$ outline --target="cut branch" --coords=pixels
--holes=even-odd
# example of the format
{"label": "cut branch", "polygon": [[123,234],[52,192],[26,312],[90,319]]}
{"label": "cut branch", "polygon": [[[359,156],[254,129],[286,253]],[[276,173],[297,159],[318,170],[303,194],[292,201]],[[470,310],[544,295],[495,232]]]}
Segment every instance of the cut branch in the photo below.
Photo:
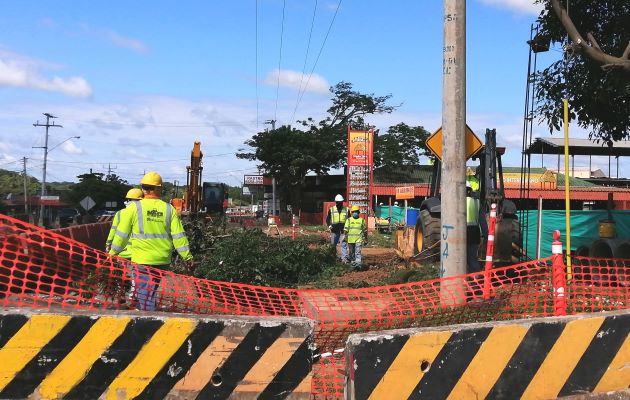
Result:
{"label": "cut branch", "polygon": [[602,51],[594,37],[589,33],[587,37],[589,41],[584,40],[566,11],[561,5],[559,0],[550,0],[555,13],[567,32],[570,38],[582,51],[586,56],[592,60],[602,64],[603,68],[608,69],[612,67],[623,69],[625,72],[630,73],[630,60],[627,59],[630,52],[630,43],[621,57],[612,56]]}

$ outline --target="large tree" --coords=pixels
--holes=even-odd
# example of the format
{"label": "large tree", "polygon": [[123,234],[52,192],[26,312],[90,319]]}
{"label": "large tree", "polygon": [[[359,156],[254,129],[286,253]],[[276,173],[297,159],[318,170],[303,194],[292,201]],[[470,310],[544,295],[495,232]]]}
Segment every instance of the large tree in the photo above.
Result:
{"label": "large tree", "polygon": [[420,156],[425,156],[430,154],[426,146],[426,141],[431,134],[421,126],[410,126],[402,122],[389,128],[386,134],[378,135],[376,137],[374,149],[374,161],[376,167],[395,167],[418,164]]}
{"label": "large tree", "polygon": [[237,157],[259,162],[259,167],[263,172],[276,177],[282,200],[295,206],[300,205],[300,189],[307,173],[326,174],[330,169],[342,167],[345,163],[347,144],[347,126],[357,129],[367,128],[365,117],[375,114],[390,113],[397,107],[387,104],[392,95],[377,96],[373,94],[364,94],[352,89],[352,84],[342,81],[329,89],[333,95],[331,107],[327,111],[328,115],[322,120],[318,122],[311,118],[299,122],[299,128],[283,126],[273,130],[259,132],[245,143],[251,149],[237,153]]}
{"label": "large tree", "polygon": [[103,173],[88,173],[77,176],[79,182],[71,187],[69,199],[72,204],[78,204],[84,198],[89,195],[96,203],[94,210],[105,207],[105,203],[115,201],[121,208],[127,191],[131,188],[126,181],[113,174],[105,176]]}
{"label": "large tree", "polygon": [[[545,6],[538,20],[540,25],[539,38],[545,38],[556,44],[564,44],[565,56],[537,74],[537,91],[538,99],[537,110],[542,119],[546,121],[551,130],[559,130],[562,122],[562,101],[565,97],[569,99],[571,111],[570,118],[589,131],[591,138],[605,142],[626,139],[630,134],[630,2],[614,0],[603,1],[581,0],[571,0],[568,14],[564,8],[565,0],[537,0]],[[567,34],[571,40],[566,44]]]}

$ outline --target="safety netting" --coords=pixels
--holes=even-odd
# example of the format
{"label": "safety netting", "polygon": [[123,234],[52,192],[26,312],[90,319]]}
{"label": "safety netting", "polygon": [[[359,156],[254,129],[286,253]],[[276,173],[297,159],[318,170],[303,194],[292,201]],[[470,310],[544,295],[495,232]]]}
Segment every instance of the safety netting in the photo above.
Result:
{"label": "safety netting", "polygon": [[[554,294],[551,257],[482,273],[396,285],[356,289],[307,290],[264,287],[207,280],[147,267],[146,274],[156,288],[157,310],[165,312],[262,316],[303,316],[316,321],[315,342],[317,347],[312,388],[313,398],[342,398],[344,383],[344,345],[349,334],[401,328],[438,326],[466,323],[550,316],[554,315]],[[138,267],[123,259],[112,257],[72,239],[0,214],[0,306],[48,308],[54,310],[74,309],[93,310],[101,309],[120,310],[137,308],[141,300],[135,292],[139,284]],[[621,309],[627,307],[630,284],[630,260],[574,258],[564,293],[567,303],[567,314]]]}

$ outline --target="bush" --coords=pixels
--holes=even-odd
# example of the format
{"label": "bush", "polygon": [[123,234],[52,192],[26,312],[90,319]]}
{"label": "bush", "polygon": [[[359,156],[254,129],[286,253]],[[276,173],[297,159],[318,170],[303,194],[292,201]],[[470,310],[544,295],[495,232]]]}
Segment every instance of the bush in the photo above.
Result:
{"label": "bush", "polygon": [[[231,232],[228,236],[211,239],[212,246],[194,245],[199,249],[204,249],[203,253],[194,255],[199,263],[195,271],[196,276],[214,280],[269,286],[291,287],[331,276],[339,269],[334,249],[329,246],[315,246],[308,240],[299,240],[293,241],[289,238],[281,238],[269,237],[259,230],[239,230]],[[205,236],[201,235],[202,241]]]}

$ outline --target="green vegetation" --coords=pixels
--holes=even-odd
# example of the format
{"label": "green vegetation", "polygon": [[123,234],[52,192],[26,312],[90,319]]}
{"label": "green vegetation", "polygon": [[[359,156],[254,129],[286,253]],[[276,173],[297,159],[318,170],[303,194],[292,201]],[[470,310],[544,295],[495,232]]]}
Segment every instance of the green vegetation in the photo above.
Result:
{"label": "green vegetation", "polygon": [[89,196],[95,201],[96,205],[95,209],[104,208],[105,202],[112,201],[117,202],[119,206],[122,206],[126,193],[131,187],[126,181],[113,174],[107,175],[100,173],[90,173],[78,175],[79,183],[72,185],[68,196],[69,200],[72,204],[78,204],[84,197]]}
{"label": "green vegetation", "polygon": [[[291,238],[269,236],[257,229],[240,229],[224,233],[220,224],[212,225],[200,218],[198,219],[185,219],[184,224],[189,240],[191,250],[198,265],[194,272],[195,276],[213,280],[279,287],[294,287],[316,281],[324,281],[342,273],[345,266],[338,264],[334,250],[326,244],[326,239],[320,236],[312,235],[299,236],[294,242]],[[185,268],[176,265],[176,272],[184,272]]]}
{"label": "green vegetation", "polygon": [[[24,190],[24,178],[21,173],[0,169],[0,197],[4,199],[9,193],[19,196],[23,196]],[[39,181],[35,178],[28,176],[27,179],[27,192],[29,196],[34,194],[41,188]]]}
{"label": "green vegetation", "polygon": [[[626,52],[624,60],[621,55],[629,50],[628,43],[630,36],[630,3],[626,1],[607,1],[573,0],[570,3],[570,18],[577,32],[570,32],[572,39],[567,52],[567,63],[560,54],[558,60],[543,70],[536,73],[537,93],[539,97],[537,113],[547,124],[551,131],[559,131],[562,124],[562,99],[567,96],[570,106],[570,119],[576,121],[582,128],[590,130],[590,136],[612,146],[612,140],[621,140],[630,137],[630,114],[627,107],[630,102],[630,70]],[[555,0],[537,0],[546,6],[538,20],[540,27],[538,36],[559,46],[566,44],[567,30],[552,7],[554,2],[557,7],[564,7],[566,2]],[[613,57],[604,61],[600,56],[605,53]],[[582,36],[582,40],[576,41],[576,34]]]}
{"label": "green vegetation", "polygon": [[368,239],[368,247],[373,247],[394,248],[394,234],[388,234],[377,232],[376,231],[369,234]]}

